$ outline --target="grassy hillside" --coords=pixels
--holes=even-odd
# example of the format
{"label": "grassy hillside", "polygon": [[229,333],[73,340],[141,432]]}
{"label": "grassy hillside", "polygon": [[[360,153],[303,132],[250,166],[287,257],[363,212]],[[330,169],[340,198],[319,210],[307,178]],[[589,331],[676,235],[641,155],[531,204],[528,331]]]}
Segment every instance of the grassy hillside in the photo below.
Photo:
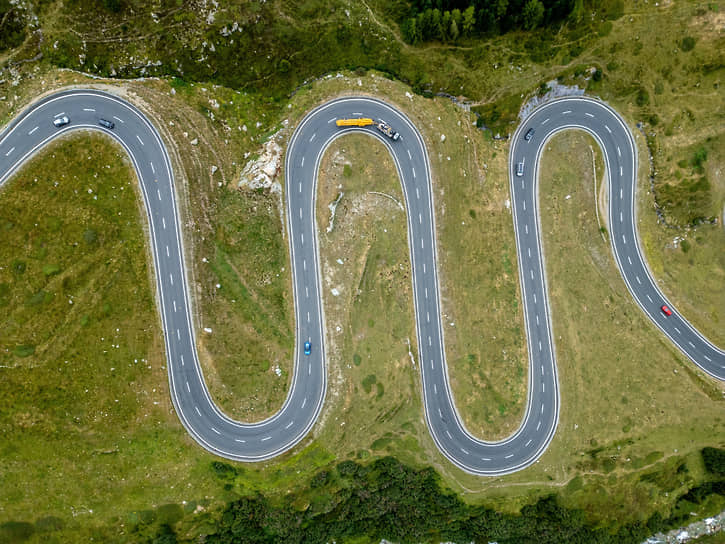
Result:
{"label": "grassy hillside", "polygon": [[[7,310],[0,340],[4,395],[0,522],[30,522],[38,542],[53,529],[62,541],[110,540],[143,541],[165,523],[185,538],[210,531],[226,501],[260,492],[278,502],[343,460],[369,463],[390,454],[418,469],[432,465],[447,485],[468,502],[513,512],[554,491],[562,505],[582,508],[588,520],[611,528],[686,509],[705,514],[722,507],[722,500],[674,505],[678,495],[707,479],[697,451],[705,445],[723,446],[722,385],[702,376],[643,318],[624,289],[594,210],[595,197],[603,204],[600,160],[586,139],[566,135],[551,142],[542,179],[542,217],[564,410],[556,438],[540,462],[527,471],[496,479],[473,478],[451,467],[435,449],[422,419],[419,378],[407,352],[416,353],[409,302],[409,270],[402,213],[391,199],[368,194],[371,189],[400,199],[396,176],[379,149],[346,138],[330,150],[320,186],[318,218],[322,231],[339,184],[345,187],[336,229],[322,240],[329,336],[331,389],[321,421],[303,445],[278,460],[260,465],[218,466],[186,436],[169,404],[165,363],[134,182],[118,151],[97,138],[77,137],[48,150],[0,192],[5,237],[0,244],[0,307]],[[39,34],[31,24],[21,47],[0,51],[0,121],[5,122],[38,94],[61,86],[99,83],[58,66],[123,77],[157,74],[175,77],[118,83],[112,87],[143,107],[163,130],[177,173],[197,328],[213,328],[199,343],[204,373],[215,400],[232,416],[252,421],[274,413],[285,399],[291,372],[292,319],[287,246],[276,195],[235,189],[242,168],[274,133],[283,145],[306,110],[340,93],[374,93],[406,109],[424,134],[434,170],[440,264],[448,357],[454,394],[466,425],[481,438],[500,438],[516,428],[524,408],[527,372],[506,171],[507,141],[492,138],[514,130],[520,105],[550,80],[584,88],[618,108],[635,132],[640,162],[639,228],[649,264],[668,296],[712,341],[725,346],[725,267],[722,76],[722,3],[682,1],[593,11],[595,15],[566,21],[557,32],[520,32],[412,46],[403,41],[397,23],[406,14],[403,3],[267,2],[214,7],[78,1],[25,4],[24,16],[38,15]],[[293,508],[315,515],[340,499],[334,488],[310,487]],[[441,91],[467,98],[473,114],[443,98],[422,98]],[[87,152],[104,168],[87,169]]]}

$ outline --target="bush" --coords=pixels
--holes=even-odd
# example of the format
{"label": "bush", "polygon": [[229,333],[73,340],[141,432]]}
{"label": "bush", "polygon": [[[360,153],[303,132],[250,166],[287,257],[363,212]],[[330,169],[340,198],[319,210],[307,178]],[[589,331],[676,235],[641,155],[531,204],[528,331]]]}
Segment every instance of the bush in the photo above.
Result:
{"label": "bush", "polygon": [[680,47],[683,52],[688,52],[692,50],[694,48],[695,44],[695,40],[692,36],[687,36],[683,38],[681,42]]}
{"label": "bush", "polygon": [[88,245],[93,245],[97,243],[98,237],[97,231],[91,228],[89,228],[84,231],[83,236],[84,242]]}
{"label": "bush", "polygon": [[59,265],[55,264],[46,264],[48,265],[44,265],[42,270],[44,275],[46,276],[50,276],[58,274],[60,272],[60,268]]}
{"label": "bush", "polygon": [[710,473],[720,476],[725,476],[725,449],[721,449],[710,447],[705,447],[701,452],[706,470]]}
{"label": "bush", "polygon": [[649,95],[647,91],[643,88],[639,88],[636,99],[636,103],[639,107],[643,107],[649,104]]}
{"label": "bush", "polygon": [[25,24],[20,8],[12,4],[7,0],[0,0],[0,51],[17,47],[21,45],[25,39],[26,35]]}
{"label": "bush", "polygon": [[372,384],[373,386],[376,382],[376,375],[372,374],[365,377],[362,382],[363,387],[366,393],[370,393],[371,392]]}
{"label": "bush", "polygon": [[[337,474],[355,475],[346,479],[344,487],[337,487],[330,473],[324,470],[314,476],[307,492],[302,496],[288,495],[280,504],[273,504],[264,496],[247,497],[228,504],[221,517],[204,542],[212,544],[288,542],[293,543],[368,541],[379,541],[384,538],[400,542],[438,542],[443,541],[466,542],[535,542],[539,544],[582,543],[587,542],[627,544],[642,542],[651,532],[642,522],[622,527],[615,533],[609,528],[596,528],[588,524],[582,511],[562,507],[553,495],[523,507],[520,514],[504,514],[479,505],[468,505],[449,490],[441,488],[438,474],[430,468],[415,470],[390,457],[384,457],[364,467],[348,460],[338,466]],[[670,522],[654,517],[651,526],[664,527]],[[310,505],[301,511],[289,505],[303,503]]]}
{"label": "bush", "polygon": [[35,353],[35,346],[31,345],[19,345],[14,348],[13,353],[18,357],[22,358],[27,357]]}

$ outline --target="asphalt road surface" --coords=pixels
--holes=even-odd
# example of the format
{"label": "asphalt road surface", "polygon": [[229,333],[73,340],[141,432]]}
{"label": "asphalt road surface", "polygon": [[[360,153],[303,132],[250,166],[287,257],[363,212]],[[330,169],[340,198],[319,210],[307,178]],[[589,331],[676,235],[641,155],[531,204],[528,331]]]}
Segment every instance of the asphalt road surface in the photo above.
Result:
{"label": "asphalt road surface", "polygon": [[[453,403],[447,375],[438,286],[435,228],[428,156],[420,134],[403,114],[377,99],[341,97],[310,112],[294,132],[286,156],[286,198],[297,333],[293,382],[285,403],[277,415],[256,424],[237,423],[224,415],[213,403],[204,382],[195,347],[173,175],[166,149],[157,131],[139,110],[117,97],[100,91],[79,90],[62,92],[45,98],[18,116],[0,136],[0,185],[5,181],[24,160],[54,137],[74,129],[98,129],[115,138],[129,153],[139,178],[148,216],[167,355],[172,398],[181,421],[195,440],[209,451],[231,460],[254,461],[268,459],[288,450],[305,437],[320,413],[326,390],[324,326],[315,209],[317,174],[322,154],[333,139],[356,130],[380,139],[392,153],[405,194],[417,333],[426,420],[434,440],[444,455],[463,470],[480,475],[499,475],[519,470],[535,462],[551,441],[558,421],[559,395],[540,240],[537,196],[538,158],[547,138],[561,129],[578,128],[591,132],[603,148],[609,174],[610,230],[614,255],[631,293],[647,315],[696,364],[716,378],[725,380],[725,354],[707,341],[676,312],[666,317],[659,307],[668,303],[656,286],[638,248],[634,210],[635,150],[631,134],[616,113],[601,103],[583,98],[557,100],[534,111],[514,135],[510,155],[510,178],[529,355],[529,381],[527,409],[519,431],[501,442],[483,442],[466,431]],[[339,129],[335,119],[362,116],[385,120],[402,135],[395,143],[372,127]],[[70,124],[56,129],[51,120],[67,114]],[[116,122],[113,131],[97,125],[100,117]],[[522,137],[531,126],[536,130],[529,142]],[[515,175],[517,163],[523,163],[523,176]],[[304,342],[311,342],[310,355],[304,354]]]}

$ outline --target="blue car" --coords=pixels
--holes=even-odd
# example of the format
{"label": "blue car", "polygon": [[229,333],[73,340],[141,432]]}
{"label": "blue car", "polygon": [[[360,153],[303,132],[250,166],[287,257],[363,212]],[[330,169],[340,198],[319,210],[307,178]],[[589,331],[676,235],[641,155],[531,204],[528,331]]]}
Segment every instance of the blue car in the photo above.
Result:
{"label": "blue car", "polygon": [[311,343],[308,341],[307,340],[304,344],[304,354],[306,355],[310,355],[311,353]]}

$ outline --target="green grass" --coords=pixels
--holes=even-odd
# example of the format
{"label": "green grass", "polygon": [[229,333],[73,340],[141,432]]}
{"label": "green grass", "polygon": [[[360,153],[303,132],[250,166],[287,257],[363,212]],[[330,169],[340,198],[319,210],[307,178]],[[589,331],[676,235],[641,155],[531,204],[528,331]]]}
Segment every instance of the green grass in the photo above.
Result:
{"label": "green grass", "polygon": [[[211,464],[214,459],[189,438],[171,406],[163,342],[152,289],[153,285],[136,182],[124,153],[99,136],[75,135],[50,145],[13,177],[0,191],[0,303],[3,312],[0,329],[0,427],[4,436],[0,449],[0,523],[2,531],[34,532],[31,541],[41,542],[49,527],[60,527],[53,537],[66,542],[107,541],[125,534],[124,540],[138,541],[165,519],[185,512],[184,524],[197,527],[209,522],[211,509],[233,496],[232,491],[281,489],[334,459],[317,445],[285,456],[271,466],[253,465],[241,469],[244,483],[230,489]],[[50,275],[43,272],[49,262],[60,270]]]}
{"label": "green grass", "polygon": [[[414,406],[390,407],[393,417],[362,428],[374,441],[361,451],[358,433],[350,434],[350,421],[368,421],[376,417],[373,380],[385,384],[384,400],[388,396],[390,363],[365,354],[364,346],[357,343],[373,334],[376,347],[396,338],[398,314],[383,310],[389,302],[376,299],[388,275],[378,272],[377,263],[408,260],[402,247],[396,258],[370,249],[380,240],[380,222],[392,233],[391,213],[377,212],[374,219],[361,212],[363,225],[348,229],[356,235],[329,249],[325,246],[328,206],[344,188],[333,234],[345,225],[346,210],[359,208],[343,165],[349,161],[353,175],[366,174],[359,186],[400,196],[393,169],[382,161],[373,143],[346,138],[333,146],[328,154],[342,153],[337,162],[326,162],[321,169],[332,179],[330,188],[320,185],[318,220],[322,237],[323,277],[333,276],[328,286],[341,286],[341,297],[326,296],[326,313],[333,342],[332,359],[340,362],[331,369],[333,383],[341,380],[348,392],[344,401],[333,391],[327,418],[338,417],[319,437],[327,449],[359,458],[363,452],[395,454],[414,463],[433,463],[452,487],[465,487],[468,499],[509,510],[553,490],[570,506],[585,504],[595,520],[643,520],[657,508],[665,513],[678,492],[703,477],[696,450],[722,435],[721,400],[717,385],[699,375],[649,323],[632,301],[613,262],[608,241],[602,238],[595,215],[591,144],[579,136],[566,135],[554,140],[546,154],[542,183],[542,215],[562,396],[562,417],[555,440],[537,465],[520,473],[494,480],[471,477],[450,469],[431,445],[427,429],[412,417],[420,407],[417,373],[412,367],[393,380],[393,398],[410,397]],[[463,121],[458,129],[457,111],[444,104],[414,100],[408,107],[426,130],[437,184],[438,224],[444,311],[457,313],[446,333],[449,372],[468,377],[495,371],[501,374],[500,382],[525,387],[525,374],[504,365],[495,368],[482,350],[508,351],[525,341],[519,328],[517,333],[518,303],[515,248],[511,236],[510,212],[504,206],[508,191],[505,148],[495,141],[475,147],[478,164],[445,151],[448,144],[455,150],[467,134]],[[480,395],[476,408],[489,407],[499,425],[507,418],[515,430],[519,415],[510,416],[511,399],[506,393]],[[474,318],[487,312],[496,325],[487,325],[500,337],[508,319],[514,341],[484,342]],[[348,300],[351,346],[344,341],[340,350],[335,325],[345,330],[344,296]],[[452,363],[451,351],[463,337],[478,347],[463,350],[458,365]],[[357,303],[352,293],[370,293],[375,305]],[[383,311],[392,320],[389,328],[376,331]],[[467,404],[458,404],[462,414],[481,425]],[[457,403],[467,383],[453,381]],[[705,413],[715,421],[715,428],[698,425]],[[675,470],[684,462],[693,467],[684,475]],[[481,436],[489,437],[492,425],[482,424]],[[387,428],[388,421],[400,421],[400,429]],[[510,285],[511,294],[490,284]],[[658,388],[651,388],[651,376],[658,375]],[[347,272],[351,262],[357,265],[357,275]],[[597,172],[602,175],[602,161],[597,155]],[[400,389],[413,377],[411,390]],[[346,266],[336,265],[336,258],[343,257]],[[345,421],[342,434],[334,426]],[[404,290],[409,279],[397,283]],[[367,404],[354,400],[357,393]],[[384,179],[389,188],[378,188]],[[465,300],[465,312],[457,308]],[[347,256],[354,247],[356,258]],[[465,252],[477,254],[469,260]]]}
{"label": "green grass", "polygon": [[[698,372],[647,319],[632,300],[613,261],[609,244],[600,237],[594,209],[591,140],[579,134],[569,133],[552,139],[543,156],[540,195],[547,273],[561,389],[562,414],[556,438],[541,462],[558,455],[563,467],[581,474],[585,485],[575,491],[566,487],[562,495],[566,504],[577,505],[608,519],[636,519],[655,508],[666,509],[670,496],[699,480],[702,470],[698,449],[723,438],[722,396],[717,383]],[[700,426],[701,417],[711,417],[714,425]],[[601,175],[601,158],[597,155],[597,171]],[[677,470],[685,463],[690,470]]]}
{"label": "green grass", "polygon": [[[241,91],[187,80],[133,82],[124,84],[162,124],[184,175],[177,185],[188,226],[184,235],[199,315],[196,323],[215,332],[198,336],[206,380],[225,411],[253,420],[275,411],[286,395],[290,370],[291,320],[287,248],[273,196],[236,193],[233,187],[247,153],[289,119],[293,124],[316,103],[340,93],[373,93],[406,107],[425,135],[435,173],[439,254],[444,311],[456,325],[446,327],[449,368],[458,405],[469,428],[483,438],[503,436],[517,427],[525,398],[526,358],[519,305],[515,248],[508,210],[507,144],[483,138],[471,128],[469,116],[446,101],[405,97],[406,86],[361,71],[299,88],[288,107],[278,90],[336,66],[376,66],[409,79],[417,88],[444,89],[502,111],[501,134],[515,127],[516,104],[550,78],[579,84],[612,103],[631,124],[643,120],[655,161],[657,185],[699,184],[664,207],[668,221],[679,224],[721,211],[725,192],[722,183],[721,35],[711,32],[719,13],[703,1],[629,7],[624,18],[568,26],[551,38],[518,34],[459,46],[400,47],[387,5],[372,1],[373,20],[363,5],[351,8],[351,21],[364,23],[349,48],[333,49],[333,59],[319,54],[335,24],[350,29],[340,10],[326,12],[315,2],[288,7],[268,2],[263,18],[292,13],[300,22],[298,43],[310,44],[278,79],[277,63],[287,42],[278,40],[279,26],[264,25],[271,59],[253,57],[248,75],[233,74],[236,55],[210,61],[219,74],[232,74]],[[419,379],[411,368],[406,337],[414,339],[407,273],[390,264],[408,263],[403,216],[395,207],[373,227],[354,263],[358,275],[346,278],[349,313],[340,310],[341,333],[327,403],[315,435],[290,454],[262,466],[245,464],[234,479],[233,489],[284,492],[336,458],[365,459],[388,452],[417,465],[432,464],[463,496],[511,511],[545,493],[558,490],[572,504],[586,504],[601,518],[618,519],[668,505],[662,491],[676,484],[679,462],[694,464],[692,451],[722,435],[718,386],[700,376],[631,305],[594,220],[591,202],[575,212],[576,221],[563,227],[562,186],[552,220],[564,237],[585,223],[580,238],[563,238],[596,289],[580,293],[582,278],[550,270],[555,327],[566,327],[558,340],[564,410],[556,439],[538,465],[507,478],[484,480],[462,474],[440,458],[421,419]],[[97,525],[67,512],[101,490],[93,512],[131,520],[133,511],[210,496],[207,506],[220,498],[225,484],[210,467],[211,459],[187,438],[170,409],[161,343],[150,291],[150,271],[137,263],[146,243],[125,234],[107,255],[108,229],[76,206],[51,210],[36,221],[25,212],[47,205],[47,193],[17,203],[9,222],[26,225],[16,243],[10,234],[0,282],[0,307],[14,309],[2,361],[12,361],[17,379],[3,381],[27,408],[18,419],[4,406],[0,418],[10,437],[2,458],[12,461],[0,474],[5,492],[0,520],[37,520],[46,514],[59,516],[71,528]],[[155,28],[146,5],[122,16],[127,27],[115,29],[123,42],[102,42],[96,17],[77,17],[85,2],[40,5],[47,60],[15,67],[21,82],[0,82],[0,119],[7,120],[29,97],[64,84],[89,84],[81,75],[49,69],[54,41],[75,65],[84,39],[88,42],[86,70],[105,72],[98,55],[130,67],[129,56],[172,59],[179,40],[196,55],[208,30],[217,41],[219,28],[247,15],[232,5],[208,28],[188,9],[160,12],[164,32],[150,40],[132,39],[128,32]],[[664,230],[655,223],[648,194],[643,194],[640,228],[649,264],[674,303],[709,337],[722,346],[722,228]],[[115,449],[106,428],[96,421],[82,437],[59,432],[45,445],[19,425],[38,420],[36,405],[52,415],[47,426],[64,430],[71,400],[95,415],[118,397],[121,418],[148,406],[155,424],[122,431],[135,447],[104,455],[93,452]],[[119,348],[83,361],[83,372],[56,392],[56,363],[92,349],[80,340],[84,330],[107,333],[101,323],[122,323],[119,315],[135,316],[119,330]],[[106,380],[102,389],[90,387],[107,368],[93,366],[128,351],[147,353],[156,382]],[[621,328],[605,345],[578,325],[602,326],[593,309],[601,306]],[[170,489],[159,482],[170,466],[183,486],[194,482],[193,494]],[[138,407],[120,395],[131,383],[153,393]],[[126,279],[114,254],[125,251],[135,259],[136,275]],[[88,299],[80,311],[66,309],[66,289]],[[70,480],[96,473],[70,494],[62,486],[60,473]],[[675,234],[687,237],[689,250],[666,248]],[[56,498],[52,505],[38,486],[47,478]],[[695,414],[715,421],[706,438]],[[53,241],[58,232],[74,236],[75,247]],[[642,174],[646,176],[647,150],[638,135]],[[381,339],[390,359],[372,361]],[[351,300],[364,274],[370,290]],[[78,250],[101,252],[97,261],[84,261]],[[274,90],[261,95],[242,92],[262,84]],[[38,221],[45,238],[24,237]],[[587,80],[587,68],[600,68],[601,81]],[[698,165],[691,160],[702,145],[708,157]],[[390,192],[397,187],[394,169],[387,167]],[[57,202],[88,197],[83,188]],[[701,474],[695,465],[684,481],[696,481]],[[687,36],[695,38],[691,51],[680,50]],[[339,183],[353,178],[340,166]],[[376,375],[367,394],[362,380]],[[109,222],[116,209],[98,214]],[[327,314],[332,337],[338,325]],[[283,371],[281,379],[271,372],[277,363]],[[320,27],[319,40],[304,41]],[[590,341],[597,351],[583,357]],[[84,402],[85,387],[96,397]],[[560,174],[581,179],[586,172]],[[0,197],[16,194],[13,184]],[[188,144],[198,134],[199,146]]]}
{"label": "green grass", "polygon": [[[0,192],[0,222],[3,234],[0,246],[2,309],[0,345],[0,424],[4,437],[0,449],[3,467],[0,473],[0,520],[34,522],[52,515],[81,541],[114,516],[155,504],[176,503],[218,493],[206,468],[211,457],[191,443],[171,408],[162,342],[153,294],[136,185],[124,153],[99,136],[77,135],[52,144],[16,174]],[[95,236],[83,235],[92,227]]]}
{"label": "green grass", "polygon": [[[663,183],[677,182],[676,173],[683,170],[695,172],[691,160],[698,149],[708,149],[707,158],[702,165],[702,175],[712,181],[705,208],[700,208],[701,215],[718,216],[717,224],[703,224],[696,227],[663,228],[650,211],[654,205],[653,196],[640,185],[640,233],[648,262],[666,295],[690,322],[718,346],[725,346],[725,292],[722,288],[725,277],[725,231],[722,226],[723,210],[725,206],[725,179],[720,173],[725,165],[725,154],[721,148],[725,140],[725,131],[717,136],[707,137],[698,142],[695,136],[687,140],[697,143],[681,147],[673,146],[669,149],[659,151],[658,155],[667,159],[668,166],[659,171]],[[667,212],[666,216],[669,221],[672,217]],[[684,164],[683,169],[677,163]]]}
{"label": "green grass", "polygon": [[[402,191],[389,154],[380,143],[365,135],[351,135],[334,142],[324,156],[318,185],[317,206],[325,314],[328,325],[326,334],[329,382],[321,432],[317,439],[327,450],[337,452],[337,459],[366,459],[373,451],[377,455],[392,453],[423,463],[432,445],[422,418],[417,365],[411,365],[408,344],[417,361],[405,214],[394,201],[379,192],[402,202]],[[332,231],[327,232],[330,220],[329,204],[337,199],[341,192]]]}
{"label": "green grass", "polygon": [[697,539],[697,544],[721,544],[725,543],[725,533],[720,532],[715,534],[702,536]]}
{"label": "green grass", "polygon": [[[270,197],[251,193],[243,194],[227,188],[220,190],[213,219],[214,236],[209,243],[202,242],[208,263],[201,263],[199,274],[204,288],[202,296],[202,311],[204,326],[212,329],[212,335],[202,335],[200,343],[207,366],[206,376],[213,396],[223,410],[233,417],[247,421],[257,421],[277,412],[286,397],[291,380],[292,347],[294,340],[289,304],[286,241],[282,239],[280,219],[269,214]],[[274,372],[278,367],[282,373],[280,377]]]}

